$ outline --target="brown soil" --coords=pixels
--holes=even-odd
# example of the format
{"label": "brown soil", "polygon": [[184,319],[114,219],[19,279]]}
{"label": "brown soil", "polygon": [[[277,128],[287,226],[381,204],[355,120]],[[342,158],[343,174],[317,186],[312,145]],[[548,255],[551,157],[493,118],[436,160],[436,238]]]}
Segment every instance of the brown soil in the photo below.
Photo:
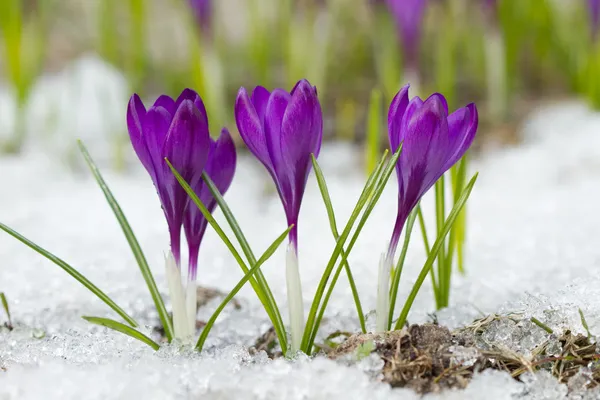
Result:
{"label": "brown soil", "polygon": [[600,385],[600,355],[596,345],[591,338],[566,331],[557,337],[560,348],[551,355],[547,354],[548,341],[541,344],[528,356],[507,349],[491,345],[482,346],[479,338],[487,325],[500,316],[491,316],[475,322],[472,326],[451,333],[447,328],[435,324],[413,325],[400,331],[377,334],[355,334],[338,346],[328,352],[328,356],[333,359],[361,358],[367,344],[372,344],[370,352],[375,352],[385,362],[381,372],[384,381],[395,387],[411,388],[421,394],[441,391],[448,388],[464,389],[475,373],[488,369],[506,371],[517,380],[524,372],[532,372],[543,369],[550,372],[561,383],[570,384],[570,379],[585,370],[587,382],[584,386],[590,389]]}

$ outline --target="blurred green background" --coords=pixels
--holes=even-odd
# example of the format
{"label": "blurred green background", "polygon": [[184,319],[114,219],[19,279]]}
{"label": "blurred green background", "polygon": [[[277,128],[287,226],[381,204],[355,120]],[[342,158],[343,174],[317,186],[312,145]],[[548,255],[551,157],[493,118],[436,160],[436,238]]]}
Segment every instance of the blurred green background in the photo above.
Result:
{"label": "blurred green background", "polygon": [[[325,115],[325,137],[365,143],[370,151],[386,144],[386,110],[391,98],[408,79],[397,22],[383,0],[212,0],[212,11],[200,15],[190,0],[0,0],[0,90],[6,99],[0,102],[0,137],[3,153],[18,153],[35,130],[43,130],[50,122],[28,129],[28,119],[37,119],[31,108],[42,107],[39,102],[31,103],[32,94],[41,78],[69,70],[69,65],[84,55],[95,55],[124,77],[124,95],[97,101],[125,109],[129,95],[135,91],[148,101],[163,93],[175,96],[185,87],[195,88],[206,102],[213,135],[224,125],[236,135],[232,109],[238,88],[259,86],[291,88],[296,81],[304,77],[317,86]],[[475,101],[480,111],[481,125],[478,145],[517,142],[516,127],[529,111],[541,103],[574,96],[587,100],[592,107],[600,106],[600,50],[593,31],[587,0],[498,0],[492,13],[485,7],[486,0],[428,0],[421,29],[422,33],[417,67],[418,81],[417,92],[425,96],[436,90],[446,95],[452,109]],[[116,155],[127,140],[124,118],[106,129]],[[52,104],[52,95],[70,97],[58,86],[45,99]],[[83,89],[77,102],[95,95]],[[58,132],[56,140],[72,141],[71,137]]]}

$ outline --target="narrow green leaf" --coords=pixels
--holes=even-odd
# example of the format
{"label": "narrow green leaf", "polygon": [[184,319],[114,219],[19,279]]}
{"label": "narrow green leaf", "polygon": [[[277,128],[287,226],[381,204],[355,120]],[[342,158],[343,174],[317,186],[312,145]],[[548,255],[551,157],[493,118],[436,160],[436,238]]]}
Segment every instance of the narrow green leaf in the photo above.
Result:
{"label": "narrow green leaf", "polygon": [[378,157],[380,143],[381,129],[381,119],[382,97],[382,92],[378,89],[372,89],[368,112],[366,147],[366,170],[368,175],[375,169]]}
{"label": "narrow green leaf", "polygon": [[391,329],[399,285],[406,256],[412,232],[418,212],[415,208],[409,216],[406,225],[405,232],[405,236],[402,249],[396,267],[393,272],[392,279],[392,285],[390,291],[390,305],[388,321],[388,330]]}
{"label": "narrow green leaf", "polygon": [[[232,212],[214,183],[206,173],[203,173],[202,177],[204,181],[217,203],[240,245],[250,266],[256,264],[256,259],[246,238]],[[267,312],[274,326],[285,337],[285,327],[278,307],[271,290],[260,268],[254,276],[261,289],[266,295],[267,300],[271,307]],[[286,344],[285,340],[281,343]],[[252,278],[251,283],[255,280]]]}
{"label": "narrow green leaf", "polygon": [[133,231],[116,199],[108,187],[96,165],[87,150],[82,141],[78,141],[79,148],[89,168],[96,180],[114,214],[117,219],[134,255],[153,300],[167,338],[170,343],[173,337],[173,329],[171,321],[147,261]]}
{"label": "narrow green leaf", "polygon": [[[330,196],[323,173],[313,153],[311,154],[313,167],[314,168],[316,177],[323,200],[324,201],[328,216],[331,230],[335,240],[339,240],[339,233],[337,227],[336,220]],[[346,271],[353,296],[362,332],[366,334],[366,326],[365,319],[356,285],[348,262],[344,262],[344,268]],[[343,255],[343,250],[341,252]]]}
{"label": "narrow green leaf", "polygon": [[307,344],[310,342],[313,330],[319,326],[315,322],[320,303],[328,281],[338,257],[354,223],[358,217],[362,209],[366,203],[378,181],[377,180],[382,172],[382,167],[385,163],[387,156],[387,150],[383,156],[380,164],[368,179],[349,219],[340,237],[337,241],[333,252],[323,273],[310,309],[302,341],[301,349],[306,353],[310,355],[310,348]]}
{"label": "narrow green leaf", "polygon": [[[186,192],[190,198],[198,208],[229,250],[240,266],[245,275],[250,270],[244,262],[240,255],[220,226],[206,207],[198,197],[190,186],[172,165],[169,160],[165,158],[168,165],[174,175],[182,187]],[[250,279],[251,285],[269,316],[273,324],[283,349],[287,343],[287,339],[285,333],[277,330],[282,328],[276,325],[276,320],[273,315],[273,311],[264,291],[263,291],[251,274]]]}
{"label": "narrow green leaf", "polygon": [[[585,317],[580,307],[578,310],[580,317],[582,325],[586,331],[587,335],[588,339],[589,338],[592,336],[588,325]],[[9,317],[10,319],[10,316]]]}
{"label": "narrow green leaf", "polygon": [[424,280],[425,280],[435,260],[442,245],[452,226],[468,199],[470,195],[477,178],[478,174],[475,174],[471,179],[464,189],[458,201],[456,202],[435,242],[421,271],[406,301],[399,317],[395,325],[395,330],[401,329],[401,327],[405,324],[408,314]]}
{"label": "narrow green leaf", "polygon": [[91,323],[105,327],[124,334],[131,337],[136,339],[146,344],[152,348],[156,351],[161,347],[149,337],[134,329],[130,327],[119,322],[115,321],[111,319],[98,317],[88,316],[82,316],[83,319]]}
{"label": "narrow green leaf", "polygon": [[4,310],[7,316],[9,326],[12,326],[11,316],[7,299],[4,292],[0,292],[0,300],[2,304]]}
{"label": "narrow green leaf", "polygon": [[553,334],[553,330],[545,324],[541,322],[541,321],[534,317],[531,317],[530,320],[536,325],[545,331],[549,334]]}
{"label": "narrow green leaf", "polygon": [[94,294],[101,300],[111,308],[133,327],[138,326],[137,322],[131,317],[103,292],[76,270],[64,261],[43,248],[39,246],[4,224],[0,223],[0,228],[38,253],[57,265],[74,278]]}
{"label": "narrow green leaf", "polygon": [[[334,265],[340,253],[342,258],[335,273],[319,311],[318,315],[312,325],[312,330],[309,337],[304,351],[308,354],[312,349],[324,313],[336,283],[341,269],[358,238],[362,229],[384,190],[391,175],[394,170],[402,150],[402,144],[398,149],[381,173],[377,182],[375,183],[373,192],[369,191],[365,200],[366,208],[348,245],[346,252],[342,254],[341,249],[344,243],[343,242],[339,248],[336,246],[337,253],[335,258],[334,263],[327,273],[328,278]],[[348,235],[355,221],[349,220],[348,225],[344,231],[348,230]],[[376,170],[381,171],[378,167]],[[316,296],[320,294],[318,291]]]}
{"label": "narrow green leaf", "polygon": [[261,257],[236,285],[224,299],[211,316],[201,333],[196,345],[196,349],[200,351],[202,350],[207,337],[221,312],[225,307],[241,289],[246,283],[273,254],[276,250],[286,238],[294,225],[291,225],[272,243]]}

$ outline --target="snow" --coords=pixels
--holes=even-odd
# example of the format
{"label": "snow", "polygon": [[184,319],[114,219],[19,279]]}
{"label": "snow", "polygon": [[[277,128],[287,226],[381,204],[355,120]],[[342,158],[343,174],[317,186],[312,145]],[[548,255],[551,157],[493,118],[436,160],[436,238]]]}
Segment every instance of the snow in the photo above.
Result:
{"label": "snow", "polygon": [[[243,308],[227,307],[210,334],[204,354],[181,353],[172,345],[155,353],[142,343],[82,321],[82,315],[115,317],[112,311],[64,272],[3,232],[0,236],[0,291],[6,292],[16,330],[0,332],[0,376],[0,399],[122,399],[136,397],[151,399],[343,399],[348,398],[409,399],[418,397],[409,390],[393,389],[373,378],[367,361],[355,367],[322,358],[270,361],[263,352],[251,357],[246,350],[270,325],[251,288],[245,287],[238,296]],[[451,307],[436,314],[439,321],[451,327],[461,326],[484,314],[518,312],[534,316],[555,330],[566,327],[583,332],[578,311],[581,307],[593,334],[600,334],[600,248],[597,244],[597,227],[600,222],[597,203],[600,193],[600,116],[578,103],[561,103],[536,111],[523,129],[526,141],[518,147],[486,152],[473,161],[472,169],[481,172],[469,204],[467,275],[453,278]],[[167,228],[152,183],[141,166],[132,161],[124,174],[110,170],[107,140],[120,128],[127,101],[123,80],[92,59],[78,64],[90,94],[105,88],[114,94],[125,94],[108,115],[103,103],[88,96],[60,100],[56,118],[69,128],[53,127],[60,135],[48,137],[45,122],[30,119],[28,151],[19,157],[0,157],[0,220],[70,263],[146,326],[158,321],[151,300],[133,256],[99,188],[85,169],[66,169],[64,151],[76,136],[83,136],[93,157],[99,160],[103,174],[138,237],[162,293],[168,293],[163,262],[168,245]],[[256,253],[260,254],[285,228],[285,217],[268,176],[257,161],[243,154],[227,200]],[[395,217],[395,183],[392,179],[349,258],[364,307],[366,311],[376,308],[377,262],[390,237]],[[299,261],[306,310],[334,245],[315,179],[310,177],[299,224]],[[539,373],[518,383],[502,372],[487,371],[475,377],[467,389],[428,396],[433,399],[559,399],[567,397],[567,387]],[[337,144],[325,144],[319,160],[328,182],[339,225],[344,225],[366,180],[358,162],[362,154],[352,146]],[[200,252],[199,284],[230,291],[243,274],[214,232],[208,232]],[[325,335],[337,329],[356,331],[358,326],[348,285],[343,274],[332,297],[321,332]],[[287,322],[285,295],[285,250],[283,246],[262,268]],[[417,234],[407,258],[397,311],[425,259]],[[434,309],[430,284],[426,281],[409,317],[411,322],[423,322]],[[68,86],[69,73],[45,78],[37,99],[51,99],[52,90]],[[0,96],[0,120],[9,114],[10,96],[4,91]],[[199,311],[199,318],[206,320],[220,299],[214,300]],[[423,203],[432,228],[433,201],[429,196]],[[34,106],[45,116],[44,100]],[[68,125],[69,115],[76,115],[76,127]],[[136,158],[128,147],[128,161]]]}

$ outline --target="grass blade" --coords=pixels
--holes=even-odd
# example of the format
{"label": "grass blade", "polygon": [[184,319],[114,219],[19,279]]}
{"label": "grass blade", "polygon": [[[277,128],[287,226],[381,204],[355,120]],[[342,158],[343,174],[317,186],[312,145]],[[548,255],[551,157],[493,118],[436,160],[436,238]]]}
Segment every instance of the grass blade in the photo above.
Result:
{"label": "grass blade", "polygon": [[428,257],[406,301],[399,317],[395,325],[395,330],[401,329],[401,328],[405,323],[410,309],[423,282],[426,278],[452,226],[469,197],[477,178],[478,174],[475,174],[464,188],[460,197],[452,209],[433,246],[428,254]]}
{"label": "grass blade", "polygon": [[382,92],[378,89],[373,89],[371,93],[368,112],[367,132],[365,144],[366,150],[366,171],[368,175],[375,169],[378,157],[380,146],[381,124]]}
{"label": "grass blade", "polygon": [[130,327],[119,322],[115,321],[111,319],[98,317],[88,316],[83,316],[82,318],[87,321],[91,323],[105,327],[124,334],[131,337],[136,339],[146,344],[151,347],[156,351],[161,347],[150,338],[138,331]]}
{"label": "grass blade", "polygon": [[119,223],[128,242],[152,297],[166,336],[169,342],[173,339],[173,327],[165,306],[151,271],[141,248],[121,208],[101,175],[99,170],[81,141],[78,141],[79,148],[88,166],[105,196],[107,201]]}
{"label": "grass blade", "polygon": [[[238,263],[246,275],[250,270],[244,262],[240,255],[215,219],[195,193],[191,187],[173,166],[168,159],[165,159],[172,172],[182,187],[186,192],[190,198],[202,213],[207,221],[216,232]],[[287,349],[287,339],[284,326],[278,326],[269,302],[264,292],[255,279],[250,276],[250,283],[266,311],[274,326],[282,349]]]}
{"label": "grass blade", "polygon": [[[313,167],[319,187],[327,212],[332,233],[336,242],[339,238],[339,233],[337,227],[336,220],[330,196],[323,173],[313,153],[311,154]],[[344,262],[344,268],[346,271],[353,296],[362,332],[366,334],[366,325],[363,310],[353,276],[348,262]],[[345,253],[342,249],[341,254]],[[336,276],[333,280],[337,280]]]}
{"label": "grass blade", "polygon": [[0,300],[2,304],[2,306],[7,316],[8,320],[8,326],[11,327],[12,325],[11,315],[10,312],[7,299],[4,292],[0,292]]}
{"label": "grass blade", "polygon": [[[581,322],[587,334],[588,339],[589,338],[592,336],[588,325],[585,317],[583,312],[580,307],[578,310],[580,317]],[[10,321],[10,314],[9,316],[9,323]]]}
{"label": "grass blade", "polygon": [[262,256],[235,286],[217,308],[210,318],[202,331],[200,336],[196,345],[196,350],[201,351],[208,335],[218,317],[224,308],[233,298],[246,283],[273,254],[276,250],[286,238],[293,226],[293,224],[285,231],[270,245]]}
{"label": "grass blade", "polygon": [[405,260],[411,236],[417,215],[417,210],[413,210],[409,216],[406,225],[405,236],[402,249],[396,267],[393,272],[392,279],[392,286],[390,292],[390,306],[388,320],[388,325],[387,329],[390,330],[391,328],[400,281]]}
{"label": "grass blade", "polygon": [[138,325],[136,321],[131,317],[101,290],[71,266],[64,261],[43,248],[39,246],[4,224],[0,223],[0,228],[38,253],[57,265],[83,285],[124,319],[127,323],[133,327],[137,327]]}
{"label": "grass blade", "polygon": [[387,183],[391,175],[394,170],[402,149],[402,144],[389,162],[375,185],[374,191],[369,193],[369,199],[367,205],[347,248],[346,253],[337,253],[342,255],[342,259],[334,276],[322,304],[307,345],[307,349],[311,350],[317,335],[320,324],[330,297],[332,293],[344,261],[345,262],[358,238],[362,229],[384,190]]}
{"label": "grass blade", "polygon": [[308,318],[305,326],[305,330],[302,342],[301,349],[308,354],[310,349],[307,349],[307,345],[310,340],[315,324],[315,320],[325,287],[333,269],[336,261],[355,221],[358,217],[360,212],[365,205],[377,181],[376,180],[380,174],[383,165],[387,157],[387,150],[381,160],[380,164],[370,176],[367,181],[351,215],[340,237],[337,241],[333,252],[323,273],[310,309]]}
{"label": "grass blade", "polygon": [[[202,178],[212,194],[238,241],[250,265],[255,265],[256,259],[247,240],[229,207],[216,186],[209,176],[203,172]],[[266,295],[267,300],[270,304],[272,315],[269,316],[272,321],[274,326],[278,325],[281,332],[285,332],[284,324],[278,307],[271,290],[261,270],[259,268],[252,278],[254,281],[254,277]]]}

